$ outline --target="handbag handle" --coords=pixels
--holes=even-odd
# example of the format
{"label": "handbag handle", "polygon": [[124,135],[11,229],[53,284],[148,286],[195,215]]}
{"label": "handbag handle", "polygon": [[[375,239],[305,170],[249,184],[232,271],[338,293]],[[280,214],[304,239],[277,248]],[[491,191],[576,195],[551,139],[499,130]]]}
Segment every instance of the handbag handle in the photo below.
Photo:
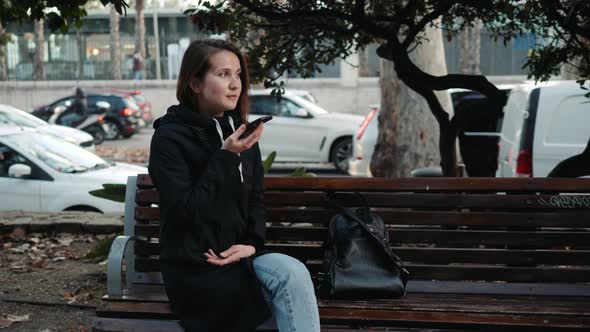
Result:
{"label": "handbag handle", "polygon": [[[398,256],[392,251],[388,243],[386,243],[380,237],[376,236],[370,228],[365,222],[349,209],[342,206],[334,202],[333,199],[335,193],[331,191],[327,191],[324,200],[327,205],[332,207],[339,211],[344,215],[357,222],[365,231],[387,254],[391,259],[392,263],[399,269],[402,274],[405,274],[405,278],[409,277],[409,272],[406,270]],[[358,192],[354,192],[361,197],[364,202],[366,207],[365,212],[368,217],[365,219],[370,220],[370,212],[366,198]]]}

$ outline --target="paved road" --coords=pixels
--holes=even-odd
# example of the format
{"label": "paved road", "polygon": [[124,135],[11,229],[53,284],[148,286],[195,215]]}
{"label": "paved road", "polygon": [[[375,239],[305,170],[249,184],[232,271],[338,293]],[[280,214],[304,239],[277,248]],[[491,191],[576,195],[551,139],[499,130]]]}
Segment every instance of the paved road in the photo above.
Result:
{"label": "paved road", "polygon": [[[282,176],[290,174],[295,169],[299,167],[305,167],[309,173],[311,172],[323,177],[348,177],[349,175],[337,171],[331,164],[311,163],[275,163],[271,169],[270,174],[272,176]],[[111,147],[119,149],[149,149],[150,141],[154,131],[152,127],[140,129],[140,132],[127,139],[123,138],[104,142],[101,146],[106,147]]]}

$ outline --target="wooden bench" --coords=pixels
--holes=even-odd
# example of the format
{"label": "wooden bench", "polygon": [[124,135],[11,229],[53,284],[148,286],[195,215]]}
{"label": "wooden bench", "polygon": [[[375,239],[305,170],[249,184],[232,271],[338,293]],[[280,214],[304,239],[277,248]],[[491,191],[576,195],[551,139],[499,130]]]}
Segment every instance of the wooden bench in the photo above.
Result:
{"label": "wooden bench", "polygon": [[[326,190],[336,191],[335,199],[344,206],[359,206],[358,197],[351,192],[358,191],[365,195],[374,212],[381,215],[390,228],[390,242],[411,273],[407,296],[399,299],[365,300],[341,300],[319,299],[320,316],[325,331],[340,327],[348,329],[386,327],[391,331],[422,329],[437,330],[476,330],[486,328],[496,331],[533,329],[590,330],[590,179],[556,179],[534,178],[493,179],[487,178],[405,178],[401,179],[319,178],[285,178],[265,178],[268,219],[267,239],[269,249],[294,256],[306,264],[315,281],[321,269],[321,244],[326,235],[327,225],[334,213],[323,202]],[[170,309],[161,281],[158,262],[159,210],[156,206],[159,197],[148,175],[128,178],[125,233],[113,243],[108,263],[108,292],[97,311],[93,331],[130,331],[181,330]],[[121,277],[124,260],[125,283]]]}

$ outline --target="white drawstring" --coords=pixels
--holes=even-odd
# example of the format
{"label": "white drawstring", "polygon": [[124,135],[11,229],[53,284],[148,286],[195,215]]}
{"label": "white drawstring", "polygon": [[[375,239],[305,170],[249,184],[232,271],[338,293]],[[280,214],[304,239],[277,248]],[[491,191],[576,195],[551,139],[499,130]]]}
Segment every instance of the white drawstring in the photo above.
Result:
{"label": "white drawstring", "polygon": [[[213,119],[215,122],[217,131],[219,135],[221,142],[222,147],[224,142],[223,136],[223,133],[220,125],[218,121],[218,120],[213,117]],[[230,115],[229,117],[230,122],[229,120],[230,125],[232,128],[233,132],[235,132],[235,128],[234,124],[233,119]],[[242,165],[241,161],[239,165],[240,178],[242,183],[243,183]],[[240,155],[239,152],[238,155]]]}

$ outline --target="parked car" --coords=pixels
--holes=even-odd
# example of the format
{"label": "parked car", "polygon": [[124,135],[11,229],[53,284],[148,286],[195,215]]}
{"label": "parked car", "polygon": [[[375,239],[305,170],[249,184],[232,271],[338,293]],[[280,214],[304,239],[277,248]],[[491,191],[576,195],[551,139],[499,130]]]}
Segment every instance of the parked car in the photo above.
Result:
{"label": "parked car", "polygon": [[147,127],[152,124],[154,120],[152,110],[152,106],[151,102],[147,100],[143,94],[141,94],[140,90],[136,90],[130,93],[130,94],[135,100],[141,111],[141,118],[144,122],[143,126]]}
{"label": "parked car", "polygon": [[[488,102],[488,98],[484,95],[476,91],[454,90],[451,94],[455,116],[459,119],[458,123],[461,128],[458,134],[459,150],[467,175],[473,177],[495,177],[497,167],[498,149],[498,145],[503,118],[504,114],[502,108]],[[505,85],[496,85],[508,97],[511,90],[515,85]]]}
{"label": "parked car", "polygon": [[145,167],[122,163],[109,163],[90,152],[55,136],[29,129],[12,126],[0,126],[0,211],[17,210],[52,212],[71,210],[92,211],[107,213],[123,213],[125,204],[91,196],[88,191],[102,189],[102,184],[107,183],[125,184],[128,176],[148,172]]}
{"label": "parked car", "polygon": [[[110,106],[104,118],[106,129],[106,139],[115,139],[121,136],[126,138],[130,137],[139,130],[138,119],[140,109],[132,96],[122,95],[115,93],[105,92],[101,93],[88,91],[87,95],[88,112],[98,112],[97,102],[107,102]],[[46,121],[53,115],[57,107],[70,107],[74,101],[76,96],[73,95],[59,99],[50,104],[37,107],[32,114]]]}
{"label": "parked car", "polygon": [[[467,117],[465,122],[467,127],[460,131],[458,137],[460,144],[460,151],[468,176],[494,176],[496,166],[495,161],[497,157],[497,143],[501,126],[502,112],[493,112],[486,104],[488,99],[478,92],[464,89],[452,89],[449,90],[455,113],[466,112]],[[369,111],[353,140],[353,155],[349,162],[348,172],[351,176],[362,177],[373,177],[370,168],[370,162],[377,142],[378,130],[378,115],[380,111],[380,104],[369,105]],[[428,167],[424,169],[418,169],[410,175],[415,176],[435,176],[440,167]],[[497,85],[499,89],[508,94],[514,85]],[[439,171],[440,177],[443,171]]]}
{"label": "parked car", "polygon": [[93,137],[89,134],[81,130],[59,125],[52,125],[24,111],[8,105],[0,104],[0,123],[8,124],[26,128],[34,128],[40,132],[54,135],[88,150],[94,153],[95,147],[93,141]]}
{"label": "parked car", "polygon": [[[587,146],[590,136],[590,104],[584,95],[587,91],[581,89],[579,84],[574,81],[550,81],[545,83],[536,84],[532,82],[519,86],[512,91],[504,111],[499,150],[497,177],[546,177],[555,167],[560,162],[568,158],[581,153]],[[590,169],[590,165],[585,166]]]}
{"label": "parked car", "polygon": [[94,93],[105,93],[116,94],[126,98],[129,97],[133,98],[139,108],[139,112],[136,113],[140,127],[146,127],[152,124],[154,120],[152,110],[152,105],[139,90],[112,89],[90,89],[89,92]]}
{"label": "parked car", "polygon": [[251,90],[250,122],[261,116],[272,115],[275,119],[265,124],[264,134],[260,143],[261,153],[265,159],[273,150],[277,153],[276,162],[318,162],[333,163],[338,170],[346,171],[348,167],[348,160],[351,156],[352,137],[363,120],[362,116],[329,112],[309,100],[287,90],[280,100],[276,97],[270,95],[270,90]]}
{"label": "parked car", "polygon": [[369,105],[369,112],[358,129],[353,138],[352,152],[352,156],[349,161],[348,173],[352,176],[359,177],[372,177],[372,174],[370,170],[370,164],[374,149],[378,136],[378,115],[380,111],[380,104]]}
{"label": "parked car", "polygon": [[292,89],[288,91],[293,94],[309,101],[315,104],[318,104],[318,101],[316,97],[310,92],[306,90]]}

